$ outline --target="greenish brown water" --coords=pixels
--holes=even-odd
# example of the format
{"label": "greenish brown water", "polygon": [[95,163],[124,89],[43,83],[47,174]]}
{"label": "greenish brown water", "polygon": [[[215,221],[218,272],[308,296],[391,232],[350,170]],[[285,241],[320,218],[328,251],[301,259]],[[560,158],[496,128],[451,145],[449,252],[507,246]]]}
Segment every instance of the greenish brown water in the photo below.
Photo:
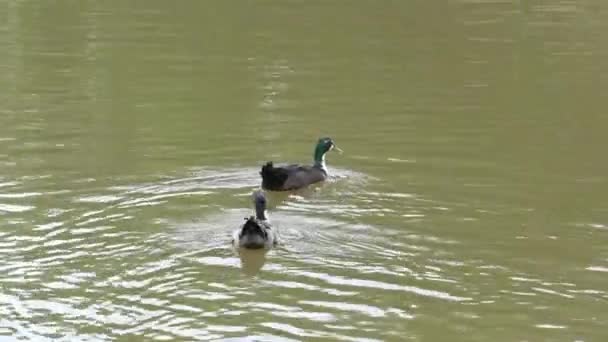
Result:
{"label": "greenish brown water", "polygon": [[[608,339],[608,273],[607,138],[608,3],[601,1],[417,1],[396,2],[278,1],[239,2],[1,1],[0,19],[0,340],[165,340],[526,341],[603,341]],[[309,163],[316,138],[329,134],[346,153],[327,156],[332,178],[325,184],[293,195],[270,195],[271,217],[284,243],[266,255],[236,255],[229,245],[231,233],[251,211],[249,195],[259,184],[258,167],[267,160]]]}

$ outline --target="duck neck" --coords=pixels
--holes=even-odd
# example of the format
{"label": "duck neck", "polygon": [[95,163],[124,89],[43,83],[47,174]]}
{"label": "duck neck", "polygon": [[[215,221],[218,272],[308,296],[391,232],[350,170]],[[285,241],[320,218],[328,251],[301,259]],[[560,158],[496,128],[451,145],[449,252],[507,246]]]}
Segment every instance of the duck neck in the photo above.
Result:
{"label": "duck neck", "polygon": [[267,220],[266,209],[264,204],[262,203],[256,202],[256,218],[259,220],[263,220],[263,221]]}
{"label": "duck neck", "polygon": [[314,166],[319,168],[324,171],[327,171],[325,159],[325,155],[326,153],[321,146],[319,146],[315,149],[314,158]]}

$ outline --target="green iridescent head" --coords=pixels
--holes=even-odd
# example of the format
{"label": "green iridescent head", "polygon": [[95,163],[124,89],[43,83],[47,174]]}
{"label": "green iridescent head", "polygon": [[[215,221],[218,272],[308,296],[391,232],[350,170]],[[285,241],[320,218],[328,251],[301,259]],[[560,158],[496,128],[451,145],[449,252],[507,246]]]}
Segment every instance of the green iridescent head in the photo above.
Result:
{"label": "green iridescent head", "polygon": [[314,158],[315,164],[320,164],[324,163],[324,157],[327,152],[333,149],[339,152],[343,152],[335,144],[331,138],[327,137],[324,137],[319,139],[315,148],[314,154]]}

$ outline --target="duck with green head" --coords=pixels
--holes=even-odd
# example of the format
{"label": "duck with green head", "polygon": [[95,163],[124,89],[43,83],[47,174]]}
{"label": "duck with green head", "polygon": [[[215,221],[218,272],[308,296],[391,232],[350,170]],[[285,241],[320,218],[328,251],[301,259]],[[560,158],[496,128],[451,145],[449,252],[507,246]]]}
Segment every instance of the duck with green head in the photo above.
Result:
{"label": "duck with green head", "polygon": [[262,177],[262,188],[272,191],[283,191],[296,190],[318,182],[326,180],[328,176],[328,171],[326,166],[325,157],[327,152],[334,149],[341,153],[342,151],[337,147],[332,139],[328,137],[318,139],[314,152],[314,163],[312,166],[295,164],[277,167],[274,166],[272,160],[262,167],[260,174]]}

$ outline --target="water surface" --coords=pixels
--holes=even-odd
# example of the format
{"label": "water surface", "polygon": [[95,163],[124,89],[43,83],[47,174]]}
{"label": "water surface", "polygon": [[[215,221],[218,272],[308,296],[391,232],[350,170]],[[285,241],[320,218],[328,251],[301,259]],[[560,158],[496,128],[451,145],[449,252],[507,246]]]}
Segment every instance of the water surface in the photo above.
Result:
{"label": "water surface", "polygon": [[[607,162],[604,158],[608,125],[605,101],[608,6],[600,1],[575,2],[481,1],[351,3],[325,2],[93,2],[4,2],[0,15],[0,267],[0,340],[178,340],[509,341],[600,341],[606,339],[608,257]],[[235,254],[229,245],[231,232],[251,213],[250,193],[260,184],[258,170],[263,161],[310,162],[317,137],[330,134],[346,153],[327,156],[332,176],[327,183],[293,194],[270,194],[271,216],[283,243],[270,253]]]}

